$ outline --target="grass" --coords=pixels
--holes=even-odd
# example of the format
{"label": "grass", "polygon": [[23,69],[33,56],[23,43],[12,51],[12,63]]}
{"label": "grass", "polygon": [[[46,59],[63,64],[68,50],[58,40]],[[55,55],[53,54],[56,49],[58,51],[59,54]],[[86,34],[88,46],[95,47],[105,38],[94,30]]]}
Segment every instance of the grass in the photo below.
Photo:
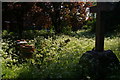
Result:
{"label": "grass", "polygon": [[[35,36],[33,40],[29,40],[30,45],[31,44],[34,44],[36,48],[36,50],[32,59],[26,59],[24,60],[26,61],[21,64],[18,62],[19,58],[18,56],[13,57],[14,54],[15,56],[14,50],[16,49],[8,49],[8,45],[10,45],[6,42],[2,43],[2,44],[6,45],[4,50],[1,51],[2,53],[3,58],[1,59],[3,60],[2,64],[2,71],[3,79],[19,79],[23,80],[36,79],[36,80],[43,79],[47,79],[62,78],[66,78],[64,79],[71,78],[78,78],[80,77],[82,73],[79,72],[77,66],[78,68],[78,65],[81,55],[87,51],[92,50],[95,46],[94,47],[95,42],[95,38],[94,34],[92,34],[86,31],[76,31],[78,32],[73,32],[68,35],[61,34],[57,35],[53,35],[49,37],[46,38],[46,37],[39,35]],[[109,50],[111,50],[115,53],[119,60],[120,60],[120,40],[119,36],[115,36],[111,37],[106,37],[105,40],[105,50],[111,49]],[[66,43],[65,41],[69,39],[70,41]],[[6,49],[7,47],[8,52],[7,54]],[[90,76],[85,76],[88,77]],[[120,77],[119,78],[120,80]]]}

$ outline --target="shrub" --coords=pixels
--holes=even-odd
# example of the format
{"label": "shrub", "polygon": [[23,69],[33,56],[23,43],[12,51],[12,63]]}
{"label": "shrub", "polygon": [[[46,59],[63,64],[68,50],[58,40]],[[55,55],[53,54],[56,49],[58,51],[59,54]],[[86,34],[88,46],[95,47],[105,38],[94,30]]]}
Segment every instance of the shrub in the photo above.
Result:
{"label": "shrub", "polygon": [[91,32],[95,32],[96,27],[95,29],[96,25],[96,19],[91,20],[93,21],[87,21],[86,25],[83,26],[82,29],[86,29],[87,31],[87,29],[91,31]]}

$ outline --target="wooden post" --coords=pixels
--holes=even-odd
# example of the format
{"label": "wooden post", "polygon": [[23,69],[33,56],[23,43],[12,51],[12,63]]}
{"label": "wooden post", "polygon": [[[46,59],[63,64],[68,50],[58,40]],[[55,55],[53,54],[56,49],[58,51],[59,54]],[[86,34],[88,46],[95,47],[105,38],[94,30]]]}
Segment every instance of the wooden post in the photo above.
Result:
{"label": "wooden post", "polygon": [[96,27],[97,25],[96,30],[96,37],[95,46],[95,50],[100,52],[104,51],[104,26],[101,24],[103,24],[102,21],[102,16],[101,9],[98,9],[102,6],[102,2],[98,2],[97,5],[97,14],[96,19],[97,17]]}
{"label": "wooden post", "polygon": [[104,19],[103,14],[104,16],[103,12],[111,11],[113,8],[114,7],[107,2],[97,2],[97,6],[92,7],[90,8],[90,12],[95,13],[97,13],[96,20],[96,37],[95,46],[95,50],[99,52],[103,52],[104,50],[104,27],[105,29],[104,23]]}

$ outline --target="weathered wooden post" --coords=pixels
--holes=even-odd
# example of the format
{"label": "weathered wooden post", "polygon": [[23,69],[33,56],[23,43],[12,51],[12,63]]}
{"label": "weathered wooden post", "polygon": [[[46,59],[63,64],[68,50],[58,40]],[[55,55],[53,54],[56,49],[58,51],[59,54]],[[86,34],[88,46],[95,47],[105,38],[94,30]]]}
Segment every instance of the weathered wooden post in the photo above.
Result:
{"label": "weathered wooden post", "polygon": [[90,10],[91,13],[97,13],[96,20],[97,21],[96,24],[96,37],[95,46],[95,50],[99,52],[103,52],[104,50],[104,27],[105,29],[104,23],[104,19],[103,14],[104,16],[103,12],[107,12],[112,10],[113,9],[109,3],[105,2],[97,2],[97,6],[91,7]]}
{"label": "weathered wooden post", "polygon": [[[104,26],[102,24],[101,14],[102,16],[101,11],[101,9],[102,3],[97,3],[97,17],[96,15],[97,20],[96,27],[97,25],[96,30],[96,39],[95,43],[96,41],[95,45],[95,49],[96,51],[100,51],[100,52],[104,51]],[[98,10],[98,8],[99,8],[99,9]]]}
{"label": "weathered wooden post", "polygon": [[104,50],[104,31],[105,25],[104,27],[105,21],[103,16],[104,14],[104,12],[108,12],[112,10],[113,9],[112,5],[107,2],[97,2],[97,6],[92,7],[90,8],[90,12],[95,13],[97,13],[96,20],[97,21],[96,24],[96,35],[95,50],[89,51],[88,51],[82,55],[81,59],[80,57],[80,62],[79,62],[82,67],[81,66],[82,70],[81,72],[86,73],[81,75],[84,75],[84,77],[87,76],[85,77],[89,76],[90,79],[91,77],[91,80],[104,80],[102,79],[106,80],[105,76],[106,78],[106,74],[107,75],[112,72],[111,68],[113,68],[117,66],[119,67],[119,61],[114,53],[110,50]]}

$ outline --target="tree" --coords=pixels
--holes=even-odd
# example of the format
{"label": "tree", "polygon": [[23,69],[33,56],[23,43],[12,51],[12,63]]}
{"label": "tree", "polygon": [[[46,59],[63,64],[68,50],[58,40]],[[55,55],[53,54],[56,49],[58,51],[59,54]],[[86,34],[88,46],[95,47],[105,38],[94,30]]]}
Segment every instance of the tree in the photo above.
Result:
{"label": "tree", "polygon": [[[7,20],[12,22],[15,21],[16,21],[18,26],[20,37],[21,39],[22,35],[21,34],[23,30],[23,24],[24,14],[26,14],[29,10],[32,5],[31,3],[25,3],[17,2],[19,3],[11,2],[5,3],[7,2],[3,3],[3,13],[6,13],[4,14],[3,15],[3,21]],[[10,14],[9,15],[9,13],[10,13]]]}
{"label": "tree", "polygon": [[[54,28],[57,34],[58,33],[62,32],[63,27],[70,26],[68,27],[72,27],[73,31],[74,30],[80,29],[85,22],[86,20],[87,11],[86,10],[88,7],[93,5],[93,3],[91,2],[27,2],[29,3],[23,2],[25,3],[21,2],[10,2],[6,3],[3,3],[3,13],[7,13],[4,15],[3,14],[3,19],[5,22],[5,19],[9,18],[9,20],[12,20],[14,18],[18,23],[20,32],[21,34],[21,32],[25,26],[40,26],[48,28],[48,27],[53,26],[54,26]],[[10,12],[11,14],[10,16],[7,12]]]}

